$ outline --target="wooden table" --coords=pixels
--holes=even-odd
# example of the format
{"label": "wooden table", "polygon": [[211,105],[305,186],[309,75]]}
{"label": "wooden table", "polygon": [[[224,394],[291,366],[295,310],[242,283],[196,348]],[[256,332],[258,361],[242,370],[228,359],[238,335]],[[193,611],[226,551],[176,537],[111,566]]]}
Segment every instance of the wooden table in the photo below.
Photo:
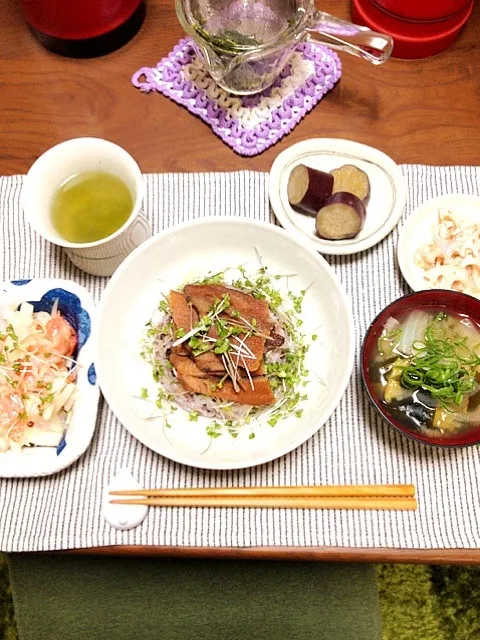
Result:
{"label": "wooden table", "polygon": [[[480,95],[477,78],[480,65],[480,48],[476,45],[480,26],[480,7],[476,4],[472,16],[458,39],[449,49],[433,58],[413,61],[391,60],[384,66],[374,67],[350,56],[341,54],[344,65],[342,80],[292,132],[273,148],[254,158],[244,158],[237,155],[216,137],[204,123],[161,95],[144,95],[130,84],[130,76],[142,66],[153,66],[169,52],[182,35],[174,13],[173,0],[148,0],[147,18],[139,34],[124,48],[105,57],[91,60],[74,60],[58,57],[43,49],[26,27],[15,0],[3,0],[0,15],[0,175],[25,173],[36,157],[49,147],[67,138],[86,135],[105,137],[125,147],[137,158],[144,172],[170,172],[250,169],[267,171],[278,153],[295,142],[311,137],[338,137],[351,139],[377,147],[391,156],[399,163],[419,163],[439,165],[479,164],[480,158]],[[93,550],[102,553],[157,553],[175,555],[208,555],[257,558],[262,557],[334,561],[338,560],[445,563],[480,563],[480,550],[426,550],[317,548],[313,549],[196,549],[122,547]],[[349,19],[349,1],[322,0],[322,9]]]}
{"label": "wooden table", "polygon": [[[70,60],[49,53],[33,38],[23,20],[15,0],[3,0],[0,15],[0,176],[26,172],[34,159],[50,146],[67,138],[85,135],[103,136],[127,148],[137,158],[144,172],[227,170],[268,170],[277,154],[291,144],[310,137],[343,137],[376,146],[400,163],[455,164],[479,164],[480,145],[478,70],[480,66],[480,48],[477,43],[480,26],[480,8],[476,2],[473,14],[456,43],[435,58],[413,61],[391,60],[385,65],[377,67],[342,53],[343,78],[336,88],[281,142],[255,158],[242,158],[231,151],[202,121],[161,95],[144,95],[130,84],[130,76],[142,66],[153,66],[169,52],[182,35],[173,8],[174,0],[148,0],[146,21],[138,35],[124,48],[106,57],[89,60]],[[349,1],[322,0],[322,8],[341,17],[349,17]]]}

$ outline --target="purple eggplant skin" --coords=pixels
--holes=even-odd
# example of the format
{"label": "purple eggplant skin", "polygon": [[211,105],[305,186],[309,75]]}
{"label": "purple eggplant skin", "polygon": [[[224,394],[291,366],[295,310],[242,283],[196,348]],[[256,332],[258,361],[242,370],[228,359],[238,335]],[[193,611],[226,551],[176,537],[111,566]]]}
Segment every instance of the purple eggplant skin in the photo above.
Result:
{"label": "purple eggplant skin", "polygon": [[315,222],[315,227],[316,233],[320,238],[328,240],[341,240],[354,238],[360,232],[364,225],[366,217],[366,208],[364,203],[356,195],[346,192],[338,192],[331,195],[325,202],[323,207],[319,209]]}
{"label": "purple eggplant skin", "polygon": [[287,187],[289,201],[292,207],[302,213],[315,217],[327,198],[332,194],[334,179],[331,174],[303,165],[297,165],[292,171],[289,177],[288,188]]}

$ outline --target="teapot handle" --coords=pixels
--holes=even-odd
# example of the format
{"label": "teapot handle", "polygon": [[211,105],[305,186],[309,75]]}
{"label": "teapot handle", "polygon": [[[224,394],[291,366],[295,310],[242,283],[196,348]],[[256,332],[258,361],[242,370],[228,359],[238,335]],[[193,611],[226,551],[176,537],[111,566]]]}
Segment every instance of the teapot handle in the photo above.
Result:
{"label": "teapot handle", "polygon": [[391,36],[373,31],[366,27],[353,24],[321,11],[314,11],[310,18],[307,28],[309,40],[318,41],[331,48],[341,50],[366,60],[376,65],[383,64],[390,57],[393,47],[393,40]]}

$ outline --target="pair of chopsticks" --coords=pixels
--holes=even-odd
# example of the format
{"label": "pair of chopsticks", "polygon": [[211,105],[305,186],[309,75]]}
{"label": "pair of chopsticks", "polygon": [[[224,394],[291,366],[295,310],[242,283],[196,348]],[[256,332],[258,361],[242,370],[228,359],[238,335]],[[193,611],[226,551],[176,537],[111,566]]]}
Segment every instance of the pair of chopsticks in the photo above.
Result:
{"label": "pair of chopsticks", "polygon": [[283,486],[261,487],[235,487],[164,489],[118,490],[108,492],[113,496],[127,496],[127,498],[114,498],[110,502],[116,504],[132,504],[168,507],[220,507],[267,508],[326,509],[393,510],[415,510],[417,506],[414,485],[346,485],[344,486]]}

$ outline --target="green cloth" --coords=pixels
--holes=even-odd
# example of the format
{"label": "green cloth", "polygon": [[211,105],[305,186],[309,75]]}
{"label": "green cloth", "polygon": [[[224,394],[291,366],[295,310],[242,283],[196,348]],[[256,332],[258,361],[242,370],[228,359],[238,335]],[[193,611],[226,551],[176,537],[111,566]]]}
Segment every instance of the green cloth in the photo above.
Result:
{"label": "green cloth", "polygon": [[381,640],[380,615],[374,569],[371,565],[269,561],[172,559],[39,554],[13,554],[8,557],[16,617],[21,640],[257,640]]}

